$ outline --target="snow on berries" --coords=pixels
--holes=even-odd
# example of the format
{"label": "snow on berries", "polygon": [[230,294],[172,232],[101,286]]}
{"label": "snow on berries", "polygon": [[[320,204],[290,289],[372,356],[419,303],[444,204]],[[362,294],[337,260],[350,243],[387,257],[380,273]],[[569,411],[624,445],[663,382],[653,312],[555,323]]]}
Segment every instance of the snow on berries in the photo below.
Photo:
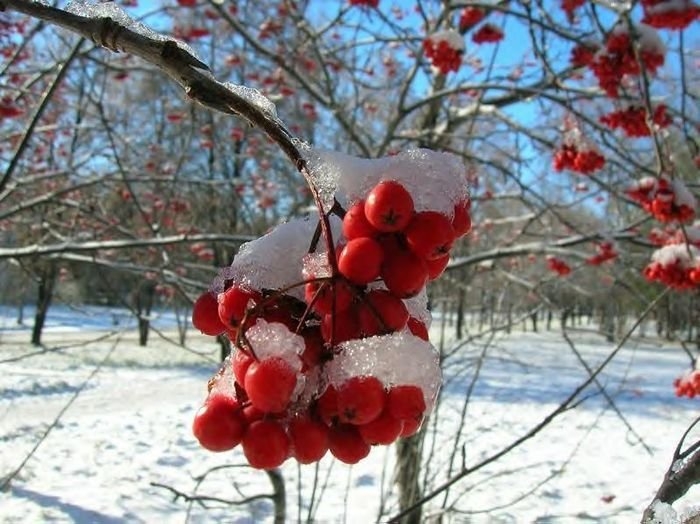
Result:
{"label": "snow on berries", "polygon": [[640,204],[644,210],[651,214],[657,221],[665,223],[675,221],[682,222],[691,221],[697,214],[697,200],[682,181],[677,178],[671,179],[664,177],[659,178],[649,177],[644,177],[630,186],[626,191],[627,195]]}
{"label": "snow on berries", "polygon": [[212,451],[224,451],[240,446],[250,466],[262,469],[276,468],[291,456],[304,465],[318,461],[328,453],[350,465],[366,457],[373,445],[386,445],[417,432],[434,405],[441,382],[439,355],[427,337],[431,316],[427,308],[426,282],[438,277],[448,263],[452,244],[471,230],[470,203],[463,164],[453,155],[425,150],[414,150],[374,161],[330,153],[309,152],[312,175],[325,192],[324,213],[317,219],[297,219],[280,225],[262,237],[241,246],[231,266],[223,269],[208,290],[195,301],[192,323],[206,335],[227,335],[234,349],[209,384],[209,395],[194,420],[192,431],[203,447]]}
{"label": "snow on berries", "polygon": [[431,62],[432,66],[436,68],[441,74],[445,74],[458,71],[462,62],[462,56],[464,52],[464,42],[462,36],[456,30],[444,30],[429,35],[423,42],[423,47],[425,55]]}
{"label": "snow on berries", "polygon": [[691,290],[700,288],[700,222],[695,222],[694,224],[673,230],[667,228],[663,231],[653,229],[651,234],[655,244],[662,246],[653,252],[650,263],[644,268],[643,273],[646,279],[650,281],[657,281],[677,290]]}

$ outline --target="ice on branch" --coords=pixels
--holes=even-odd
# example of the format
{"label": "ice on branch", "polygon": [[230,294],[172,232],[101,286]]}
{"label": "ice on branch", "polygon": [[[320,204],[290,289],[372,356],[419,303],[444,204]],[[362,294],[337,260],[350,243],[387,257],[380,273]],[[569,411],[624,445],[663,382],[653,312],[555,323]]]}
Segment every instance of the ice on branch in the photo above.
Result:
{"label": "ice on branch", "polygon": [[438,352],[430,343],[405,332],[401,332],[388,335],[372,337],[360,340],[352,340],[342,344],[340,352],[327,367],[330,385],[338,386],[352,377],[361,376],[373,376],[382,382],[386,388],[398,385],[412,385],[420,387],[423,393],[428,413],[434,404],[441,382],[441,374]]}
{"label": "ice on branch", "polygon": [[271,120],[278,120],[277,112],[275,104],[257,89],[228,82],[221,84],[228,90],[259,109]]}
{"label": "ice on branch", "polygon": [[391,180],[399,182],[406,188],[413,198],[416,211],[436,211],[449,217],[453,216],[455,205],[469,197],[464,164],[456,155],[424,149],[415,149],[402,152],[396,155],[374,159],[360,158],[332,151],[311,151],[309,162],[311,174],[322,196],[325,208],[329,209],[335,198],[346,207],[360,200],[380,181]]}
{"label": "ice on branch", "polygon": [[152,40],[159,41],[174,41],[179,47],[198,60],[200,60],[193,49],[186,43],[158,33],[133,18],[127,13],[115,2],[107,2],[97,3],[87,0],[72,0],[66,7],[66,11],[79,16],[92,19],[108,18],[127,29]]}

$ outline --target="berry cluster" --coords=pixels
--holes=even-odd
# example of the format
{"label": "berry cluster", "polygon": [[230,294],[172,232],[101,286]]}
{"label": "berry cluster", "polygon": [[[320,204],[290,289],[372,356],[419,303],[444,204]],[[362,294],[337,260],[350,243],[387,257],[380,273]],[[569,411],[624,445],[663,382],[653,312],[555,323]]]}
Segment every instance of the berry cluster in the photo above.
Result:
{"label": "berry cluster", "polygon": [[575,10],[584,5],[586,0],[561,0],[561,6],[562,10],[566,13],[567,18],[570,23],[574,21],[574,16]]}
{"label": "berry cluster", "polygon": [[700,7],[695,4],[690,0],[642,0],[642,4],[644,11],[644,15],[642,22],[650,26],[657,28],[680,30],[686,28],[694,21],[700,18]]}
{"label": "berry cluster", "polygon": [[[635,27],[637,38],[636,42],[631,38],[628,28],[623,25],[616,26],[609,35],[604,48],[599,51],[589,65],[598,80],[600,86],[609,96],[614,98],[618,96],[618,92],[626,75],[640,75],[643,66],[648,74],[654,74],[664,62],[665,49],[654,29],[644,24],[640,24]],[[634,46],[638,45],[639,61]]]}
{"label": "berry cluster", "polygon": [[431,64],[443,74],[447,74],[451,71],[458,71],[462,62],[462,57],[464,50],[464,43],[462,37],[458,32],[451,30],[445,30],[431,35],[423,41],[423,47],[425,56],[431,60]]}
{"label": "berry cluster", "polygon": [[556,171],[560,171],[567,169],[583,174],[590,174],[602,168],[605,164],[605,157],[593,149],[585,149],[579,150],[575,144],[565,144],[555,153],[553,160],[553,166]]}
{"label": "berry cluster", "polygon": [[687,222],[695,217],[697,205],[695,198],[682,181],[676,178],[671,180],[664,177],[658,179],[651,177],[644,177],[627,189],[626,193],[657,220],[664,223],[674,221]]}
{"label": "berry cluster", "polygon": [[350,0],[350,5],[353,6],[362,6],[374,8],[377,8],[379,4],[379,0]]}
{"label": "berry cluster", "polygon": [[596,247],[597,253],[585,260],[587,264],[597,266],[614,259],[617,258],[618,254],[612,242],[607,241],[599,243]]}
{"label": "berry cluster", "polygon": [[[311,220],[299,220],[279,225],[263,237],[242,246],[231,267],[224,269],[210,291],[199,297],[193,309],[193,325],[209,336],[227,335],[235,348],[209,386],[209,395],[194,420],[193,432],[204,448],[222,452],[240,445],[250,465],[261,469],[275,468],[291,457],[304,464],[320,460],[328,451],[340,461],[353,465],[368,454],[372,445],[386,445],[417,432],[434,402],[440,382],[439,357],[428,340],[429,313],[426,302],[425,284],[445,270],[453,241],[471,229],[470,206],[462,171],[451,158],[420,150],[388,159],[382,172],[359,168],[357,178],[340,196],[351,204],[345,212],[337,199],[325,216],[325,227],[315,231]],[[440,169],[425,169],[431,163],[448,165],[444,190],[432,191],[427,197],[420,192],[430,180],[419,176],[439,178]],[[405,167],[406,158],[417,165]],[[366,191],[368,180],[375,181]]]}
{"label": "berry cluster", "polygon": [[693,398],[698,395],[700,395],[700,370],[694,369],[675,379],[673,383],[676,396],[681,397],[686,396],[689,398]]}
{"label": "berry cluster", "polygon": [[585,42],[576,45],[572,50],[570,60],[571,66],[578,67],[590,66],[600,48],[599,44],[592,42]]}
{"label": "berry cluster", "polygon": [[482,25],[479,29],[472,34],[472,41],[477,44],[488,43],[495,43],[503,40],[504,36],[503,31],[497,26],[491,23],[487,23]]}
{"label": "berry cluster", "polygon": [[547,257],[547,263],[549,270],[550,270],[556,273],[560,276],[565,276],[571,273],[571,269],[569,265],[564,261],[551,255]]}
{"label": "berry cluster", "polygon": [[475,6],[467,6],[461,11],[458,25],[461,32],[465,32],[470,28],[481,22],[485,18],[486,14],[485,9]]}
{"label": "berry cluster", "polygon": [[700,250],[693,245],[677,244],[663,247],[655,251],[652,255],[652,260],[643,271],[644,277],[651,282],[657,281],[677,290],[692,290],[700,286]]}
{"label": "berry cluster", "polygon": [[[641,105],[631,105],[623,109],[617,110],[607,114],[603,115],[599,118],[600,122],[612,129],[621,128],[628,137],[643,137],[650,136],[652,131],[647,120],[647,110]],[[653,111],[651,122],[660,128],[668,127],[672,123],[672,119],[666,112],[668,107],[663,104],[659,104]]]}

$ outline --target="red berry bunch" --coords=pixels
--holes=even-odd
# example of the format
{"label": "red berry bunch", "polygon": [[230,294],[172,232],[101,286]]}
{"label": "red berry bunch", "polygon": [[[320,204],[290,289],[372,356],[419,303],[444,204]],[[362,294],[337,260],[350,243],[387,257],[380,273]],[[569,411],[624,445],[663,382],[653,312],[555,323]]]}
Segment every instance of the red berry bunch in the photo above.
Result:
{"label": "red berry bunch", "polygon": [[590,66],[600,48],[599,44],[592,42],[585,42],[576,45],[571,51],[570,60],[571,66],[578,67]]}
{"label": "red berry bunch", "polygon": [[695,4],[690,0],[642,0],[642,4],[644,11],[644,15],[642,22],[650,26],[657,28],[680,30],[684,29],[700,17],[700,7]]}
{"label": "red berry bunch", "polygon": [[653,252],[651,263],[647,265],[643,271],[644,277],[651,282],[657,281],[677,290],[692,290],[700,286],[700,250],[693,245],[677,244],[663,247]]}
{"label": "red berry bunch", "polygon": [[649,177],[645,177],[631,186],[626,192],[632,199],[636,201],[657,220],[664,223],[674,221],[685,222],[691,220],[695,217],[697,206],[696,199],[680,179],[670,179],[663,177],[659,179]]}
{"label": "red berry bunch", "polygon": [[431,60],[431,64],[443,74],[447,74],[451,71],[458,71],[462,62],[462,57],[464,50],[464,45],[462,37],[459,33],[453,30],[446,30],[429,35],[423,42],[424,55]]}
{"label": "red berry bunch", "polygon": [[[621,128],[627,137],[643,137],[650,136],[652,131],[647,121],[647,110],[641,105],[631,105],[623,109],[614,111],[599,118],[600,122],[612,129]],[[651,121],[660,128],[668,127],[672,123],[672,119],[666,112],[668,107],[664,104],[659,104],[653,111]]]}
{"label": "red berry bunch", "polygon": [[362,6],[374,8],[377,8],[379,4],[379,0],[350,0],[350,5],[353,6]]}
{"label": "red berry bunch", "polygon": [[575,144],[563,144],[559,150],[555,153],[553,160],[553,166],[556,171],[560,171],[567,169],[583,174],[590,174],[602,168],[605,164],[605,157],[598,152],[592,149],[587,149],[579,150]]}
{"label": "red berry bunch", "polygon": [[[453,241],[470,230],[469,197],[464,181],[464,169],[454,156],[420,149],[379,160],[337,159],[348,173],[333,193],[351,204],[345,211],[336,196],[324,216],[323,243],[316,231],[316,221],[301,219],[277,226],[270,233],[241,247],[230,268],[225,268],[207,293],[198,298],[193,308],[193,325],[209,336],[227,335],[235,348],[210,383],[208,396],[192,427],[202,446],[213,451],[225,451],[240,445],[250,466],[263,469],[275,468],[291,457],[305,464],[320,460],[328,451],[338,459],[352,465],[366,456],[373,445],[384,445],[416,432],[433,405],[440,383],[439,356],[428,340],[429,314],[425,290],[427,281],[436,278],[446,266]],[[430,193],[422,190],[440,179],[443,185]]]}
{"label": "red berry bunch", "polygon": [[575,10],[584,5],[586,0],[561,0],[561,6],[562,10],[566,13],[567,18],[571,24],[574,19],[574,14]]}
{"label": "red berry bunch", "polygon": [[550,270],[556,273],[560,276],[565,276],[571,273],[571,269],[569,265],[564,261],[551,255],[547,257],[547,263],[549,270]]}
{"label": "red berry bunch", "polygon": [[465,32],[470,28],[481,22],[485,18],[486,14],[485,9],[475,6],[467,6],[461,11],[458,25],[461,32]]}
{"label": "red berry bunch", "polygon": [[700,370],[694,369],[675,379],[673,383],[676,396],[679,397],[687,396],[689,398],[693,398],[698,395],[700,395]]}
{"label": "red berry bunch", "polygon": [[487,23],[482,25],[479,29],[472,34],[472,41],[477,44],[488,43],[495,43],[503,40],[504,36],[503,31],[497,26],[491,23]]}
{"label": "red berry bunch", "polygon": [[596,247],[597,253],[585,260],[587,264],[597,266],[614,259],[617,258],[618,254],[612,242],[607,241],[599,243]]}
{"label": "red berry bunch", "polygon": [[[606,42],[605,48],[599,51],[589,66],[597,78],[600,86],[609,96],[614,98],[618,96],[618,92],[623,80],[626,75],[639,75],[644,67],[647,73],[654,74],[659,67],[663,65],[665,57],[665,48],[654,29],[644,24],[638,24],[635,28],[635,34],[638,40],[633,41],[628,28],[623,25],[617,25],[610,33]],[[641,65],[638,60],[635,51],[634,45],[637,45]]]}

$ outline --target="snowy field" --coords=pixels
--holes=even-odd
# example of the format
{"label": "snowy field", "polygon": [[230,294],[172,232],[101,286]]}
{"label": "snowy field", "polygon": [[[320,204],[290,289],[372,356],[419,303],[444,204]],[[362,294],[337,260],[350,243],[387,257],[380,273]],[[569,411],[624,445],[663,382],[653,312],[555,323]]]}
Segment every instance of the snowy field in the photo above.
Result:
{"label": "snowy field", "polygon": [[[272,492],[267,474],[244,467],[240,451],[215,455],[200,449],[190,432],[192,418],[204,397],[207,380],[217,366],[218,347],[208,339],[189,332],[186,348],[177,346],[176,318],[169,314],[158,315],[148,348],[138,348],[136,332],[124,311],[93,308],[77,311],[57,307],[48,323],[43,353],[28,344],[29,328],[15,325],[14,311],[0,310],[0,478],[17,469],[51,424],[58,421],[0,498],[0,523],[76,522],[81,523],[262,523],[274,520],[272,501],[260,497],[247,504],[226,505],[212,501],[203,506],[174,496],[171,490],[235,501]],[[593,384],[582,393],[580,402],[520,447],[460,481],[445,495],[438,496],[425,508],[426,521],[445,507],[451,508],[442,522],[479,523],[637,522],[663,477],[679,437],[698,413],[699,400],[676,399],[670,383],[687,367],[687,357],[676,347],[633,337],[600,377],[619,414]],[[541,422],[588,374],[560,335],[516,332],[478,339],[453,352],[446,361],[446,379],[439,408],[429,424],[422,483],[435,487],[464,465],[471,467],[497,452]],[[386,520],[397,511],[396,488],[392,482],[393,448],[375,448],[366,460],[351,468],[327,458],[317,468],[288,462],[284,467],[288,521],[367,523]],[[571,332],[577,350],[592,368],[614,348],[590,330]],[[675,508],[679,513],[700,500],[700,490],[696,486]],[[202,481],[199,476],[219,466]],[[439,335],[439,326],[434,326],[431,336]]]}

